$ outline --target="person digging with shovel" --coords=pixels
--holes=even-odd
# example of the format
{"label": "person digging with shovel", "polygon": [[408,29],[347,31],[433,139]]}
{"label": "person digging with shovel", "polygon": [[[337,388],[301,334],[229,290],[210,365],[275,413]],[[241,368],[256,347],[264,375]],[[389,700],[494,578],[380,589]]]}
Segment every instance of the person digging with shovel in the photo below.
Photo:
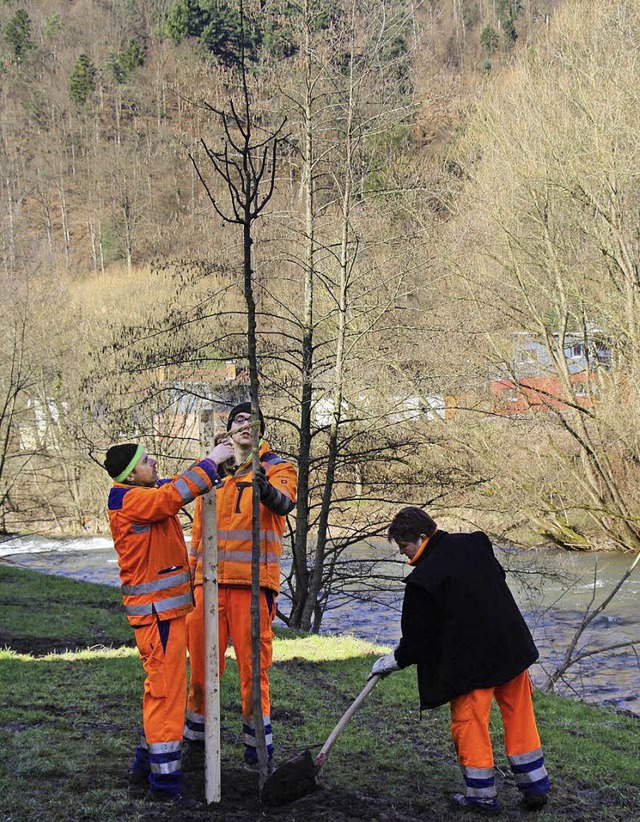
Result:
{"label": "person digging with shovel", "polygon": [[501,710],[507,756],[526,810],[536,810],[545,806],[550,786],[532,704],[532,687],[527,669],[538,657],[538,652],[521,613],[505,581],[505,572],[495,557],[489,538],[483,532],[452,534],[439,530],[434,520],[419,507],[405,507],[396,514],[388,530],[389,541],[395,542],[414,570],[407,576],[401,619],[402,638],[393,652],[375,661],[368,678],[384,676],[413,664],[417,665],[418,686],[421,709],[434,708],[450,702],[451,731],[467,790],[451,797],[456,807],[486,815],[500,814],[494,774],[494,762],[489,730],[489,719],[493,697]]}

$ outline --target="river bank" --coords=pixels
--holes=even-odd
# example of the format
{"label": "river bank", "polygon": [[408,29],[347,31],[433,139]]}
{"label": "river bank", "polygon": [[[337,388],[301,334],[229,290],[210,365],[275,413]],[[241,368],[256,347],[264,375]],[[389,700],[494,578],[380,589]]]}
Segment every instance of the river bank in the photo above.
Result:
{"label": "river bank", "polygon": [[[619,578],[630,562],[629,558],[613,553],[589,554],[569,554],[557,550],[533,551],[498,549],[500,560],[508,571],[510,584],[531,629],[540,651],[540,662],[531,669],[534,682],[539,687],[560,662],[585,611],[592,601],[599,602]],[[0,559],[15,565],[45,573],[113,586],[119,586],[117,558],[111,540],[105,537],[52,538],[39,536],[23,537],[17,536],[0,544]],[[397,574],[397,583],[389,583],[388,590],[378,592],[375,597],[360,597],[355,589],[351,601],[330,607],[323,620],[322,634],[349,634],[367,641],[393,646],[400,637],[400,611],[403,588],[401,581],[405,567],[402,561],[389,562],[392,555],[386,541],[353,549],[354,559],[362,559],[374,552]],[[559,693],[640,715],[640,664],[633,647],[628,646],[587,657],[569,670],[557,688]],[[636,571],[606,610],[583,636],[578,646],[581,652],[640,641],[640,571]]]}
{"label": "river bank", "polygon": [[[89,584],[0,564],[1,640],[0,675],[0,817],[8,822],[155,822],[176,819],[175,810],[149,805],[127,792],[127,772],[139,733],[142,671],[120,603],[119,591],[112,587]],[[319,775],[319,789],[290,806],[267,808],[259,802],[256,773],[248,773],[241,765],[242,739],[236,665],[231,657],[221,686],[222,800],[218,806],[180,813],[180,820],[307,822],[353,822],[367,819],[382,822],[459,822],[461,814],[450,805],[450,794],[461,790],[461,778],[449,732],[449,715],[447,707],[419,714],[414,670],[399,671],[381,682],[352,719]],[[536,822],[640,822],[640,736],[636,719],[559,697],[535,693],[534,698],[548,768],[553,784],[549,805],[536,815]],[[372,662],[383,649],[352,637],[302,636],[278,628],[271,673],[276,761],[280,763],[304,749],[316,750],[363,686]],[[532,817],[519,806],[518,794],[503,752],[499,722],[492,727],[499,793],[506,808],[501,818],[516,820]],[[12,639],[19,638],[25,651],[30,640],[47,641],[58,653],[15,653]],[[192,798],[203,799],[203,772],[188,772],[186,789]]]}

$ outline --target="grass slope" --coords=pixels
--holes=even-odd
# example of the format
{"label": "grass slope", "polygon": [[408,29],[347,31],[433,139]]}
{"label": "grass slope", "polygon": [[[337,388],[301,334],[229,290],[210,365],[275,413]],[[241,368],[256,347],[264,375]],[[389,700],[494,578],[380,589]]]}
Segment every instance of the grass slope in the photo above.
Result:
{"label": "grass slope", "polygon": [[[0,818],[9,822],[93,822],[173,819],[252,820],[431,820],[445,822],[466,816],[449,806],[448,795],[463,788],[449,733],[447,708],[419,714],[414,672],[410,669],[393,675],[378,685],[338,740],[319,776],[320,789],[288,807],[264,808],[257,799],[257,775],[242,768],[238,683],[235,662],[230,659],[222,690],[222,803],[196,812],[181,812],[148,804],[128,795],[127,772],[139,731],[142,672],[116,590],[0,565],[0,648],[0,754]],[[534,816],[539,822],[609,820],[640,821],[640,729],[637,719],[561,698],[536,694],[536,707],[553,788],[550,806]],[[384,650],[350,637],[295,636],[281,630],[276,638],[272,673],[273,721],[279,763],[308,747],[317,750],[364,684],[373,658]],[[522,811],[501,745],[500,722],[493,723],[500,796],[505,805],[504,820],[532,816]],[[203,774],[196,771],[187,774],[187,791],[203,798]]]}

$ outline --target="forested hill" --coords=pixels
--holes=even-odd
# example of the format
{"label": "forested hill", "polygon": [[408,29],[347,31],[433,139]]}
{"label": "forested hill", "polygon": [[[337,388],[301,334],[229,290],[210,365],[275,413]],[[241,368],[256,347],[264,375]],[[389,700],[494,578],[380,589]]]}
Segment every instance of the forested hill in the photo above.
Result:
{"label": "forested hill", "polygon": [[[236,0],[82,0],[60,3],[55,0],[5,0],[0,7],[0,58],[3,233],[9,256],[39,267],[84,275],[121,261],[128,267],[164,257],[202,256],[207,249],[211,215],[186,153],[201,136],[215,142],[219,128],[201,102],[224,106],[238,84],[241,26]],[[245,36],[248,67],[258,80],[257,97],[274,112],[296,116],[287,85],[302,81],[301,55],[307,30],[322,47],[327,60],[339,61],[348,49],[348,38],[356,31],[363,54],[373,48],[389,90],[376,104],[404,108],[402,138],[396,149],[407,163],[423,163],[425,146],[442,146],[461,123],[461,114],[482,77],[509,61],[514,50],[532,45],[549,24],[558,0],[409,0],[293,3],[282,0],[246,1]],[[403,185],[424,184],[403,174]],[[392,114],[390,131],[399,119]]]}
{"label": "forested hill", "polygon": [[381,533],[399,504],[415,504],[488,531],[499,541],[640,551],[640,436],[640,246],[637,217],[640,206],[640,6],[636,0],[356,0],[246,1],[244,11],[226,0],[4,1],[0,5],[1,170],[0,325],[0,531],[106,529],[104,451],[113,441],[145,441],[168,471],[199,454],[197,415],[206,403],[223,407],[246,391],[246,307],[242,290],[243,237],[233,219],[231,192],[209,161],[226,144],[219,111],[242,110],[240,58],[242,45],[253,140],[268,141],[280,127],[272,196],[252,228],[261,392],[273,447],[297,463],[301,488],[289,541],[299,577],[291,582],[292,600],[306,621],[320,613],[345,547]]}

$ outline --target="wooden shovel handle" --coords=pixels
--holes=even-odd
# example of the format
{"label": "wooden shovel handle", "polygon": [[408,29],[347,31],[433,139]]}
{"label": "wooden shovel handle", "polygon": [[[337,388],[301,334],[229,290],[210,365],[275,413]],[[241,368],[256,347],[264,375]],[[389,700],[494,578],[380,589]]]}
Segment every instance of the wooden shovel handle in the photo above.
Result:
{"label": "wooden shovel handle", "polygon": [[320,764],[324,763],[331,748],[355,712],[362,703],[377,684],[381,677],[380,675],[373,675],[367,682],[363,689],[341,718],[324,744],[316,759],[316,763]]}

